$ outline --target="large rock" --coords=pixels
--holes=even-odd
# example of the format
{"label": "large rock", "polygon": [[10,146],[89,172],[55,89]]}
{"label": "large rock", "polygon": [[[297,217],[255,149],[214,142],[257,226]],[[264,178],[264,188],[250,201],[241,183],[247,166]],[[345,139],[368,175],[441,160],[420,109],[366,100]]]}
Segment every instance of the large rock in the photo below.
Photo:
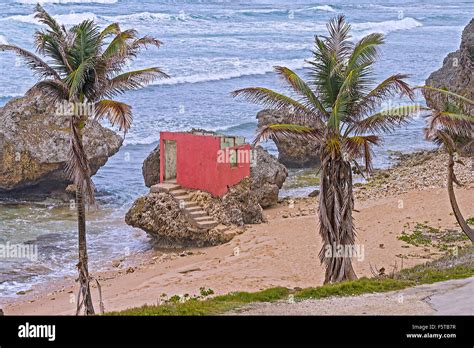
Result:
{"label": "large rock", "polygon": [[217,227],[208,231],[198,230],[191,224],[179,207],[178,203],[169,193],[150,193],[137,199],[127,213],[125,219],[126,223],[132,226],[146,231],[153,240],[155,244],[161,247],[170,248],[195,246],[199,247],[217,245],[227,242],[232,239],[233,235]]}
{"label": "large rock", "polygon": [[[473,75],[474,67],[474,19],[472,19],[468,25],[463,30],[460,48],[456,51],[448,54],[443,61],[443,66],[438,70],[431,74],[426,81],[426,85],[441,88],[446,88],[450,91],[467,96],[469,98],[474,99],[474,79]],[[428,106],[434,108],[443,108],[443,100],[438,100],[424,91],[426,101]]]}
{"label": "large rock", "polygon": [[149,187],[160,182],[160,149],[159,144],[147,157],[144,161],[142,168],[142,172],[146,186]]}
{"label": "large rock", "polygon": [[[314,166],[320,164],[318,153],[314,150],[317,148],[316,141],[295,139],[294,138],[285,140],[281,139],[275,142],[279,152],[278,160],[288,168],[301,168]],[[290,119],[289,114],[285,112],[276,110],[262,110],[257,114],[258,124],[258,128],[266,125],[282,123],[295,123],[295,121]],[[300,122],[301,125],[314,126],[313,122],[307,121],[305,122]]]}
{"label": "large rock", "polygon": [[222,224],[228,226],[241,226],[245,224],[257,224],[265,221],[263,214],[263,210],[260,204],[257,196],[253,192],[250,179],[246,178],[236,185],[230,187],[228,192],[221,198],[212,197],[210,193],[202,191],[196,190],[191,193],[192,200],[198,204],[206,213]]}
{"label": "large rock", "polygon": [[[0,111],[0,196],[29,198],[30,197],[40,197],[64,191],[65,187],[70,183],[64,171],[69,149],[69,137],[68,118],[56,115],[54,105],[48,104],[41,95],[37,94],[14,99],[8,102]],[[123,141],[122,137],[110,130],[101,126],[97,121],[90,121],[86,126],[83,139],[86,152],[90,162],[92,174],[94,174],[107,162],[108,158],[118,151]]]}
{"label": "large rock", "polygon": [[279,190],[280,190],[288,175],[287,168],[283,165],[273,156],[260,146],[256,146],[253,150],[256,151],[256,163],[251,168],[251,188],[252,194],[256,196],[258,201],[262,208],[266,208],[276,204],[278,201]]}

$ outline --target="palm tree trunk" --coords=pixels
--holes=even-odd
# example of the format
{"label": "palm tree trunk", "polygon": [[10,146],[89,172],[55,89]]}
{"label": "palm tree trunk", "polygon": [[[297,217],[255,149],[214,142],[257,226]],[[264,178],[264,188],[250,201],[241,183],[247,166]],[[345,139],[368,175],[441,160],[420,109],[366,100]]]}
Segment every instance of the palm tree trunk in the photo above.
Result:
{"label": "palm tree trunk", "polygon": [[448,169],[448,173],[447,184],[449,197],[452,209],[458,223],[463,231],[469,238],[474,243],[474,230],[470,228],[466,221],[463,217],[457,202],[455,195],[453,183],[454,182],[458,183],[455,176],[454,171],[454,163],[455,165],[453,154],[449,153]]}
{"label": "palm tree trunk", "polygon": [[319,206],[320,234],[323,240],[323,245],[319,255],[321,262],[326,266],[325,283],[333,283],[348,280],[358,279],[352,267],[351,255],[344,252],[340,253],[337,251],[346,250],[354,245],[355,237],[355,232],[353,224],[352,213],[354,205],[354,201],[352,189],[352,175],[350,163],[340,158],[332,159],[331,155],[327,155],[322,161],[321,176],[320,199]]}
{"label": "palm tree trunk", "polygon": [[89,282],[87,246],[86,235],[86,227],[85,204],[83,194],[79,188],[76,189],[76,202],[78,218],[78,235],[79,257],[79,261],[78,265],[80,289],[84,303],[86,316],[95,314],[93,306]]}

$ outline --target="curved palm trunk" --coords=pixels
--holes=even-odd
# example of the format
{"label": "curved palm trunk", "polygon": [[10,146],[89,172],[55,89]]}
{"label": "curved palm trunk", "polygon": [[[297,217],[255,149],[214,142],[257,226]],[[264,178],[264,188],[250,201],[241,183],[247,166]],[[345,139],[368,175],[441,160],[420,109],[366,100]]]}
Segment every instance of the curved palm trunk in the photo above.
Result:
{"label": "curved palm trunk", "polygon": [[342,255],[337,251],[354,245],[355,237],[352,215],[354,203],[352,188],[352,175],[350,163],[341,158],[333,159],[328,154],[322,161],[319,210],[320,228],[320,234],[323,240],[323,246],[319,254],[321,262],[325,265],[326,269],[325,278],[325,283],[330,283],[358,279],[353,269],[350,256],[343,252]]}
{"label": "curved palm trunk", "polygon": [[[89,282],[88,264],[88,260],[86,236],[86,228],[85,205],[83,194],[79,188],[76,191],[76,202],[78,218],[78,234],[79,256],[79,262],[77,266],[78,267],[79,275],[80,292],[85,310],[85,315],[91,315],[95,314],[93,306]],[[76,314],[79,314],[81,307],[79,302]]]}
{"label": "curved palm trunk", "polygon": [[447,184],[449,197],[453,212],[455,216],[458,223],[463,231],[469,238],[474,243],[474,230],[470,228],[466,221],[463,217],[459,207],[456,199],[454,190],[453,183],[454,182],[458,183],[454,173],[454,158],[452,153],[449,153],[448,169],[448,173]]}

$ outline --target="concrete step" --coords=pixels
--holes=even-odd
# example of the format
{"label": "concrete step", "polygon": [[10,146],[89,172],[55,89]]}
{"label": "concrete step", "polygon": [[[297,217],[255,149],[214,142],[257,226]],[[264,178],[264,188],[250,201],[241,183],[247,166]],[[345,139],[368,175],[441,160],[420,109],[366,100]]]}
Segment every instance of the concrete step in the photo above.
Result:
{"label": "concrete step", "polygon": [[174,193],[175,191],[180,190],[182,189],[180,185],[176,184],[175,186],[170,188],[169,191],[170,193]]}
{"label": "concrete step", "polygon": [[166,193],[170,193],[170,191],[176,190],[181,188],[180,185],[175,184],[171,183],[160,183],[158,184],[152,185],[150,189],[150,192],[155,193],[162,193],[160,192]]}
{"label": "concrete step", "polygon": [[183,201],[183,206],[182,208],[186,209],[193,208],[197,208],[201,209],[196,202],[188,201]]}
{"label": "concrete step", "polygon": [[190,207],[186,209],[189,213],[195,212],[198,211],[203,211],[202,208],[201,208],[198,206],[193,206],[195,207]]}
{"label": "concrete step", "polygon": [[175,199],[179,201],[191,201],[191,196],[187,194],[185,195],[178,195],[174,196]]}
{"label": "concrete step", "polygon": [[214,221],[197,221],[196,224],[200,229],[204,229],[208,230],[213,228],[214,227],[218,225],[218,222]]}
{"label": "concrete step", "polygon": [[195,219],[200,217],[204,217],[207,216],[206,212],[202,211],[203,210],[198,210],[190,212],[186,209],[186,210],[190,217],[194,218]]}
{"label": "concrete step", "polygon": [[177,196],[188,195],[188,192],[185,190],[181,188],[177,188],[179,189],[174,189],[169,191],[169,193],[173,195],[173,196]]}
{"label": "concrete step", "polygon": [[204,216],[195,218],[194,220],[198,222],[216,222],[213,218],[208,215],[206,215]]}

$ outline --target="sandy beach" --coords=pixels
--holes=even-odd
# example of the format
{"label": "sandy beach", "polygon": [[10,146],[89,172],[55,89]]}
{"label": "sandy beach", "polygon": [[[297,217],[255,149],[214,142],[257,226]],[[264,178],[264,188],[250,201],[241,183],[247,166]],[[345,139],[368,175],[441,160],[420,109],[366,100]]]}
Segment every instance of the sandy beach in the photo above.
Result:
{"label": "sandy beach", "polygon": [[[221,246],[173,251],[152,251],[138,256],[138,265],[131,267],[116,266],[116,270],[93,275],[101,282],[106,311],[115,311],[147,304],[158,304],[164,293],[168,297],[178,294],[198,295],[200,287],[211,288],[216,295],[237,291],[255,291],[277,286],[302,288],[322,285],[325,274],[317,258],[322,242],[317,232],[317,198],[302,198],[292,200],[284,199],[275,207],[265,210],[267,223],[245,226],[245,230],[230,242]],[[441,251],[432,246],[414,246],[397,239],[404,231],[409,232],[418,222],[437,229],[457,229],[456,221],[452,213],[444,183],[445,173],[442,154],[429,153],[412,156],[402,164],[385,171],[379,171],[372,181],[356,189],[356,205],[354,215],[358,233],[356,243],[363,247],[363,258],[354,258],[354,266],[358,277],[371,277],[373,270],[384,268],[387,273],[394,269],[410,267],[444,255]],[[71,315],[75,313],[75,298],[77,287],[72,278],[67,278],[60,282],[50,283],[36,289],[3,306],[6,315],[30,314],[34,315],[49,314]],[[472,175],[468,166],[456,168],[465,187],[456,190],[458,201],[466,217],[473,216],[474,210]],[[94,301],[98,300],[97,290],[94,285]],[[427,167],[432,168],[428,179]]]}

